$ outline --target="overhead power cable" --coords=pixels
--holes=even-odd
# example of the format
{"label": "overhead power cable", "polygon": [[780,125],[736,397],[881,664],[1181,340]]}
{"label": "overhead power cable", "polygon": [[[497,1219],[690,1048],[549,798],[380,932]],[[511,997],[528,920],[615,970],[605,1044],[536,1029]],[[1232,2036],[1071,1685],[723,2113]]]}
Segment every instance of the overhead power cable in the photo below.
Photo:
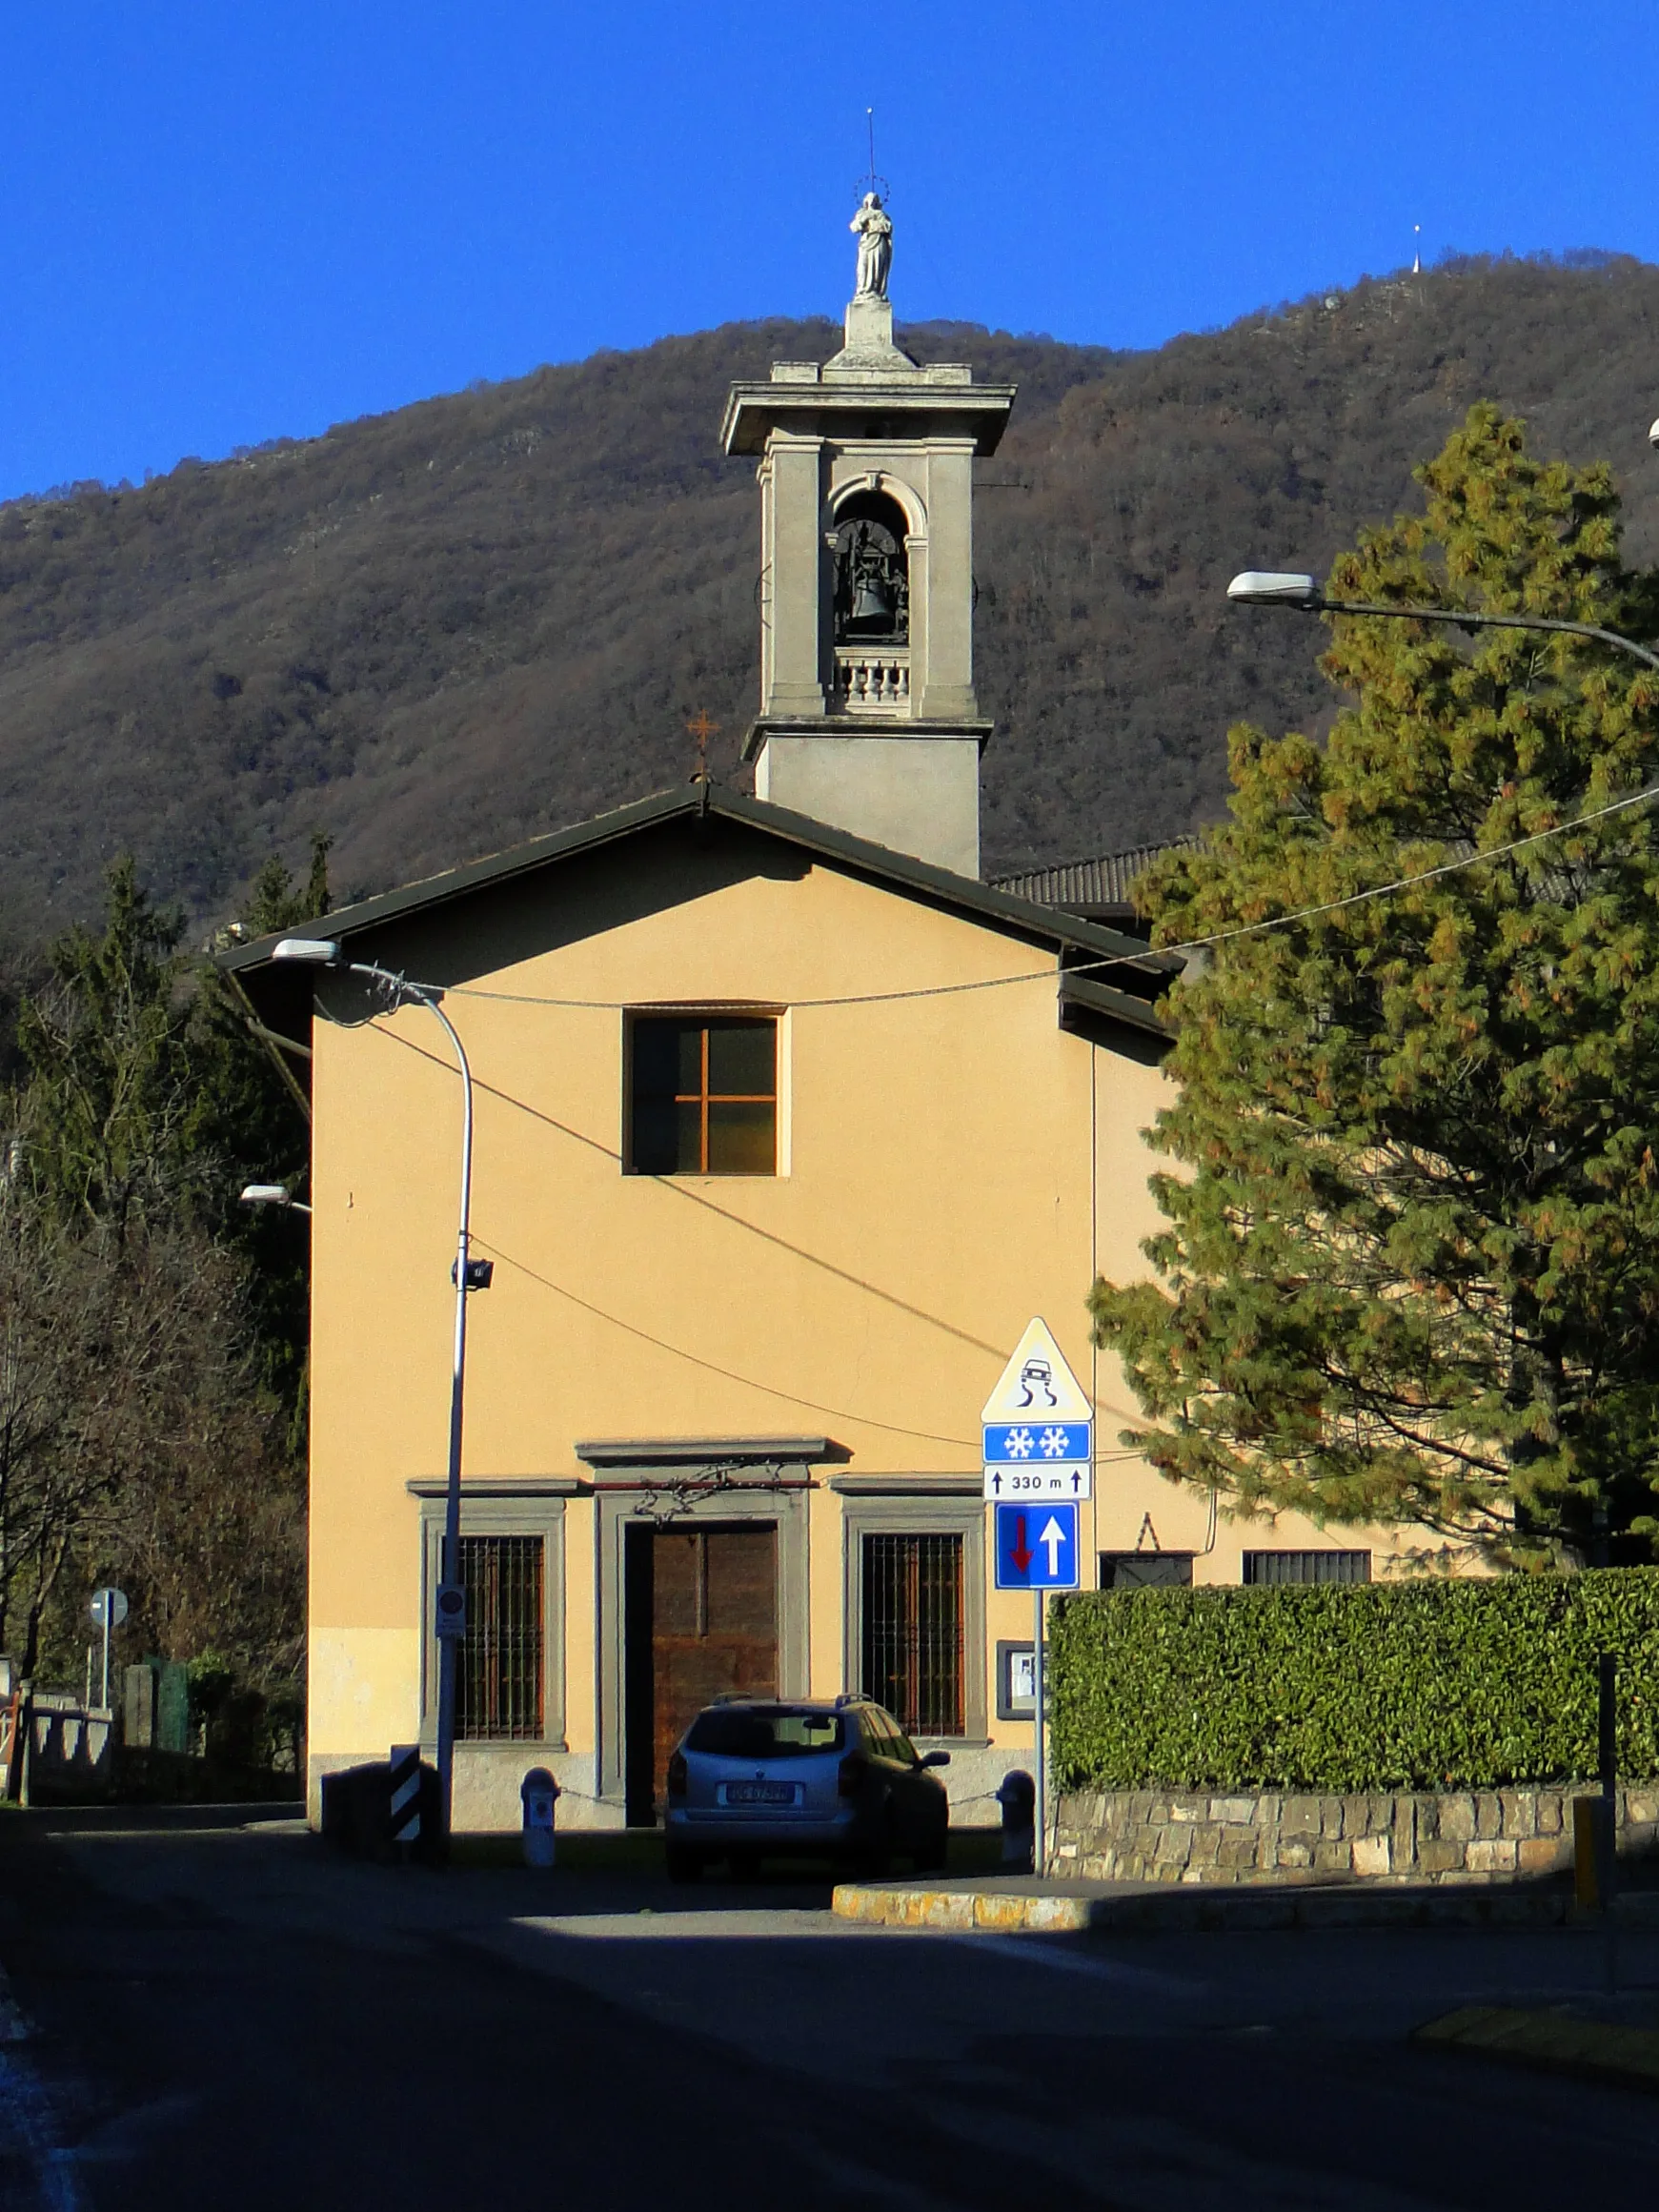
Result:
{"label": "overhead power cable", "polygon": [[[1522,838],[1455,859],[1334,900],[1306,905],[1254,923],[1149,949],[1140,957],[1127,953],[1082,961],[1058,973],[1080,978],[1098,971],[1134,967],[1144,973],[1155,973],[1153,962],[1210,948],[1241,938],[1259,935],[1383,898],[1507,856],[1659,799],[1657,783]],[[927,1000],[1057,980],[1057,969],[1046,968],[945,984],[789,1000],[792,1012]],[[503,991],[469,984],[448,985],[451,994],[493,1002],[573,1010],[637,1011],[641,1001],[568,997]]]}

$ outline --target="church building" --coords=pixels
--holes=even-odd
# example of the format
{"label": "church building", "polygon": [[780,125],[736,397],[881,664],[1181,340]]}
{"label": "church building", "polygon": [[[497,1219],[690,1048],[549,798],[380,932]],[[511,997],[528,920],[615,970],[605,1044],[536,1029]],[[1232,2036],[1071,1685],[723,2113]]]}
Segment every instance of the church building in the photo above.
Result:
{"label": "church building", "polygon": [[[470,1063],[474,1106],[471,1251],[492,1279],[468,1298],[455,1816],[457,1829],[516,1827],[523,1773],[545,1765],[562,1786],[561,1825],[648,1825],[659,1816],[666,1757],[697,1709],[722,1692],[873,1695],[926,1748],[946,1750],[955,1820],[990,1823],[1000,1776],[1031,1759],[1030,1598],[996,1589],[981,1466],[980,1409],[1033,1316],[1042,1315],[1095,1408],[1092,1495],[1080,1507],[1084,1582],[1356,1579],[1386,1572],[1406,1548],[1390,1533],[1216,1518],[1119,1445],[1137,1410],[1114,1361],[1092,1350],[1085,1298],[1096,1274],[1132,1278],[1157,1221],[1143,1134],[1167,1096],[1160,1001],[1179,968],[1123,927],[1123,884],[1109,861],[997,886],[981,878],[978,770],[994,734],[976,699],[973,658],[973,464],[998,448],[1017,395],[950,363],[917,364],[893,342],[885,211],[866,200],[843,350],[731,389],[723,447],[758,463],[762,587],[753,799],[698,782],[353,905],[305,928],[355,963],[431,985]],[[308,1778],[314,1819],[324,1775],[436,1736],[437,1637],[462,1096],[454,1051],[428,1005],[399,1002],[368,978],[287,958],[266,938],[221,956],[268,1030],[293,1043],[314,1114]]]}

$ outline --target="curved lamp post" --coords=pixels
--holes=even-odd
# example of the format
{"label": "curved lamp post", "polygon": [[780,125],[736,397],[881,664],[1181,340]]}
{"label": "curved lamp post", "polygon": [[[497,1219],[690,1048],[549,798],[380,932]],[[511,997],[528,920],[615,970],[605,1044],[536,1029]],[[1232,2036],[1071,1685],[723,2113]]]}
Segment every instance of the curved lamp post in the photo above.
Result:
{"label": "curved lamp post", "polygon": [[1659,670],[1659,655],[1623,636],[1592,624],[1524,615],[1486,613],[1433,606],[1373,603],[1328,599],[1310,574],[1247,571],[1235,576],[1226,589],[1229,600],[1243,605],[1280,607],[1312,613],[1326,612],[1437,622],[1467,628],[1501,627],[1581,636],[1612,646]]}
{"label": "curved lamp post", "polygon": [[439,1021],[453,1048],[461,1079],[463,1106],[459,1213],[455,1260],[453,1270],[455,1299],[450,1406],[445,1523],[439,1585],[435,1593],[434,1623],[439,1656],[436,1746],[440,1847],[447,1849],[452,1828],[457,1653],[467,1626],[459,1551],[460,1482],[468,1294],[489,1287],[493,1263],[470,1257],[470,1196],[473,1154],[474,1103],[470,1064],[458,1034],[440,1005],[442,989],[399,976],[374,964],[349,961],[337,941],[295,937],[279,940],[271,956],[278,963],[316,966],[367,979],[381,986],[394,1009],[405,1004],[423,1005]]}

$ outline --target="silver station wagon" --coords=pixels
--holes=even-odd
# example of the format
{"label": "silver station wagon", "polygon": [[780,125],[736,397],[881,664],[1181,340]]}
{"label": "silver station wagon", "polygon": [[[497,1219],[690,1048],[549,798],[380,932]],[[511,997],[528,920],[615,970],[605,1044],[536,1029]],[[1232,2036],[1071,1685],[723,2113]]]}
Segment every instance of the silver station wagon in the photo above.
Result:
{"label": "silver station wagon", "polygon": [[867,1699],[847,1697],[831,1701],[727,1699],[706,1708],[696,1718],[667,1763],[666,1855],[671,1879],[695,1879],[710,1860],[722,1857],[739,1879],[753,1875],[763,1857],[785,1855],[829,1858],[863,1873],[884,1872],[896,1854],[908,1857],[917,1873],[938,1870],[945,1863],[949,1816],[946,1790],[930,1770],[949,1764],[946,1752],[919,1755],[894,1717]]}

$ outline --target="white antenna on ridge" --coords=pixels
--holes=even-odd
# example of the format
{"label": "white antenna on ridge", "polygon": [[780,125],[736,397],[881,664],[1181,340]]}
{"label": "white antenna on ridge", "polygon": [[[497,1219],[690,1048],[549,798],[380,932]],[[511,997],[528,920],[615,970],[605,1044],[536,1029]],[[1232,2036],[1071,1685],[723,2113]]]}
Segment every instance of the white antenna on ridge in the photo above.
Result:
{"label": "white antenna on ridge", "polygon": [[1414,249],[1413,274],[1421,274],[1420,240],[1421,234],[1421,224],[1414,224]]}

